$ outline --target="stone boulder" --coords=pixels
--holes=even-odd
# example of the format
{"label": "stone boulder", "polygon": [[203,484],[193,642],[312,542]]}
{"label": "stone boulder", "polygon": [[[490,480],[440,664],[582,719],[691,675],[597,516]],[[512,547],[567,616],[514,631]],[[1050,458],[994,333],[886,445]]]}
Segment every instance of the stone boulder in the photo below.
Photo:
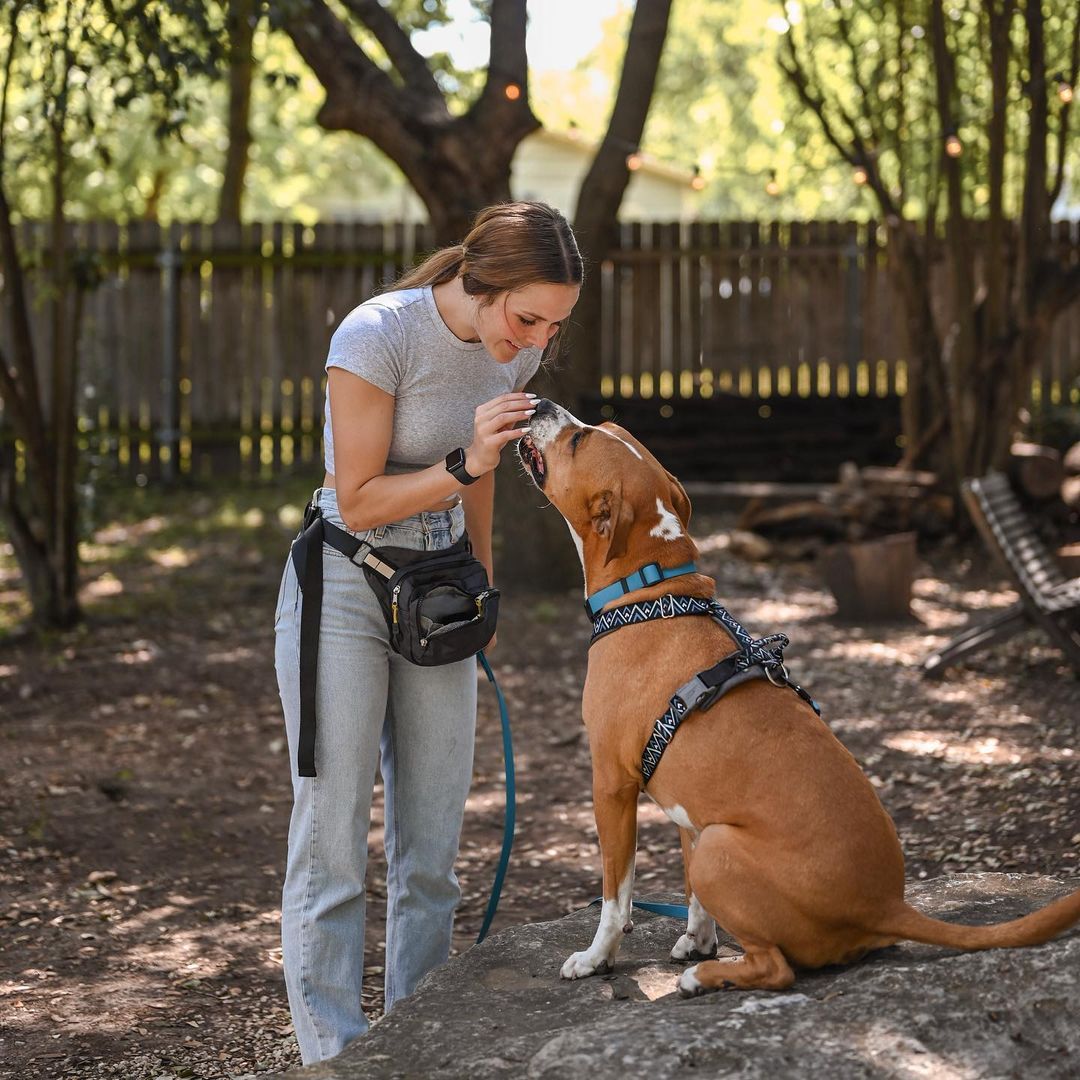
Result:
{"label": "stone boulder", "polygon": [[[1040,947],[969,953],[913,944],[895,946],[852,966],[798,973],[795,985],[786,992],[723,991],[684,1001],[674,990],[682,965],[667,958],[682,926],[669,918],[635,912],[635,930],[625,938],[614,974],[567,983],[558,977],[562,960],[591,941],[600,910],[596,906],[555,921],[508,928],[428,975],[414,994],[333,1060],[279,1075],[297,1080],[365,1080],[369,1078],[509,1078],[614,1080],[733,1076],[757,1078],[823,1077],[833,1080],[876,1077],[1023,1078],[1080,1077],[1080,935],[1076,928]],[[1077,886],[1054,879],[1007,874],[984,874],[941,878],[911,885],[908,899],[921,910],[946,920],[974,924],[1000,922],[1025,914]]]}

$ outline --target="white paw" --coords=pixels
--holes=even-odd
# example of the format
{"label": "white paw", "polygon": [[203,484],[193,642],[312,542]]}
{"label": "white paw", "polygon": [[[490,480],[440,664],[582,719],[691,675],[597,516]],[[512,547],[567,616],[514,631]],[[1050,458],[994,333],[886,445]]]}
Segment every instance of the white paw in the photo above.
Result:
{"label": "white paw", "polygon": [[717,938],[714,930],[708,939],[699,943],[696,937],[688,933],[682,935],[671,950],[671,959],[677,961],[692,959],[700,960],[715,957],[717,949]]}
{"label": "white paw", "polygon": [[678,980],[677,987],[680,996],[687,998],[697,996],[706,992],[706,988],[700,983],[696,977],[696,972],[697,964],[686,969],[680,976]]}
{"label": "white paw", "polygon": [[596,957],[591,950],[573,953],[562,966],[560,974],[563,979],[573,980],[610,971],[612,966],[609,960],[603,957]]}

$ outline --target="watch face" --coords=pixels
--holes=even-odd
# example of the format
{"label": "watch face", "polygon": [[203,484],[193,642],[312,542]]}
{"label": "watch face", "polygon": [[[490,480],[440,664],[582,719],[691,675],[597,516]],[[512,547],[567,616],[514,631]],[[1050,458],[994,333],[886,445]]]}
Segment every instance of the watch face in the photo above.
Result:
{"label": "watch face", "polygon": [[449,470],[454,471],[464,468],[465,460],[465,454],[463,448],[459,447],[452,451],[446,458],[446,466]]}

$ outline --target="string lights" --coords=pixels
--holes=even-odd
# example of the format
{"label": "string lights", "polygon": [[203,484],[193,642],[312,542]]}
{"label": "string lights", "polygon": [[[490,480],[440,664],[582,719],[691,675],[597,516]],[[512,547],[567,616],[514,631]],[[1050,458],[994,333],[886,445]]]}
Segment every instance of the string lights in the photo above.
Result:
{"label": "string lights", "polygon": [[962,153],[963,149],[963,145],[958,135],[954,132],[950,132],[945,139],[945,151],[947,155],[953,158],[958,158]]}
{"label": "string lights", "polygon": [[1063,73],[1059,72],[1056,77],[1057,93],[1060,100],[1066,105],[1072,103],[1074,96],[1074,88],[1068,81]]}
{"label": "string lights", "polygon": [[516,82],[508,82],[504,89],[504,93],[507,99],[514,101],[518,100],[521,95],[521,88]]}

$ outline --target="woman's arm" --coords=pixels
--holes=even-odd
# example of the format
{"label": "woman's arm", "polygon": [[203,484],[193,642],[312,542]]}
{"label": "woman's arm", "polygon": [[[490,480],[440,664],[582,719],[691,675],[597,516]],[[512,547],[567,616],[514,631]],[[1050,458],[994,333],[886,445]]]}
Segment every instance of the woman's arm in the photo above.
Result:
{"label": "woman's arm", "polygon": [[493,503],[495,485],[494,481],[495,473],[490,471],[474,484],[464,488],[461,493],[466,526],[474,554],[487,569],[489,583],[494,583],[492,546]]}
{"label": "woman's arm", "polygon": [[[345,524],[355,531],[363,531],[410,516],[479,484],[464,486],[440,462],[417,472],[387,477],[385,470],[393,429],[395,398],[359,376],[340,368],[330,367],[328,377],[338,506]],[[506,394],[477,408],[473,442],[466,450],[466,471],[482,480],[497,466],[502,447],[522,434],[512,426],[532,413],[528,398],[524,393]],[[490,550],[490,523],[487,542]]]}

